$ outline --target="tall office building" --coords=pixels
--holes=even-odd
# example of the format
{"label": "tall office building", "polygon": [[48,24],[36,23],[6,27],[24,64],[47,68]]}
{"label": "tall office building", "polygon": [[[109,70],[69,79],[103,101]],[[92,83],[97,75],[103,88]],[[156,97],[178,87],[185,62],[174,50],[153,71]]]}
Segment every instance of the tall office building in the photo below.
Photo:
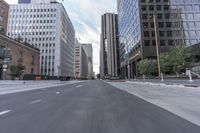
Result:
{"label": "tall office building", "polygon": [[42,4],[39,2],[31,1],[31,4],[24,4],[12,5],[10,6],[8,28],[7,35],[13,38],[20,38],[25,41],[40,49],[40,74],[45,75],[53,76],[72,77],[74,76],[74,56],[75,34],[75,30],[65,9],[61,3],[51,2],[48,0],[43,0]]}
{"label": "tall office building", "polygon": [[87,79],[88,77],[89,72],[88,69],[89,69],[88,62],[88,57],[85,50],[84,49],[82,44],[80,44],[77,40],[75,46],[75,51],[74,55],[75,53],[74,61],[75,65],[73,66],[75,67],[74,70],[74,74],[75,76],[73,77],[77,78],[82,79]]}
{"label": "tall office building", "polygon": [[9,5],[3,0],[1,0],[0,3],[0,33],[6,33],[7,27],[8,19]]}
{"label": "tall office building", "polygon": [[[127,38],[120,37],[120,42],[124,44],[124,46],[120,47],[121,71],[125,74],[127,74],[127,69],[126,62],[124,58],[124,54],[128,54],[130,64],[131,77],[133,78],[137,73],[137,62],[142,59],[147,58],[156,58],[156,42],[155,33],[157,33],[159,48],[159,52],[164,52],[173,47],[177,45],[183,45],[188,46],[196,44],[200,42],[200,1],[198,0],[188,1],[190,0],[131,0],[127,2],[126,0],[118,0],[117,3],[118,8],[119,28],[119,34]],[[154,31],[156,27],[157,32]]]}
{"label": "tall office building", "polygon": [[82,46],[86,54],[88,59],[87,58],[88,62],[87,61],[88,64],[88,78],[91,79],[94,77],[93,72],[93,48],[91,43],[82,43]]}
{"label": "tall office building", "polygon": [[100,41],[101,45],[100,52],[100,74],[103,76],[110,76],[114,77],[118,76],[119,72],[119,53],[118,33],[118,25],[117,14],[107,13],[101,16],[101,34]]}

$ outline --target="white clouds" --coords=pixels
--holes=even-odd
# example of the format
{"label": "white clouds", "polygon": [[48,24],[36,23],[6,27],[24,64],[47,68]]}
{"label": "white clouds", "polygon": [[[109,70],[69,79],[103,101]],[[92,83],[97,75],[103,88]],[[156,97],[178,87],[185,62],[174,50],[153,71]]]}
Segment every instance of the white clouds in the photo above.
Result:
{"label": "white clouds", "polygon": [[116,8],[117,8],[116,4],[116,0],[68,0],[64,2],[64,4],[73,22],[73,24],[78,24],[76,25],[75,25],[76,33],[77,37],[81,39],[81,42],[89,42],[93,43],[94,53],[94,68],[95,72],[98,72],[99,70],[99,59],[100,39],[101,19],[101,15],[107,12],[116,12]]}
{"label": "white clouds", "polygon": [[[101,19],[101,15],[107,12],[116,12],[117,5],[116,4],[116,0],[65,0],[63,3],[71,19],[76,31],[76,37],[81,39],[81,42],[87,43],[91,43],[93,44],[94,58],[94,71],[97,73],[99,70],[99,59],[100,39]],[[10,4],[16,4],[17,2],[17,0],[5,0]],[[58,0],[60,1],[62,0]]]}
{"label": "white clouds", "polygon": [[17,4],[18,0],[5,0],[7,3],[12,4]]}

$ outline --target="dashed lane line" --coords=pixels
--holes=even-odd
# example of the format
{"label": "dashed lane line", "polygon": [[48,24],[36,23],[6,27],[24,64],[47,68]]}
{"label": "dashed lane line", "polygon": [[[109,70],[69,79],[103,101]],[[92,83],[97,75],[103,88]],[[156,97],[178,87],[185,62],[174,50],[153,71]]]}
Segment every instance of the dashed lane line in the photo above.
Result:
{"label": "dashed lane line", "polygon": [[32,102],[29,104],[34,104],[42,101],[43,100],[37,100]]}
{"label": "dashed lane line", "polygon": [[12,111],[10,110],[7,110],[0,112],[0,116],[8,113]]}

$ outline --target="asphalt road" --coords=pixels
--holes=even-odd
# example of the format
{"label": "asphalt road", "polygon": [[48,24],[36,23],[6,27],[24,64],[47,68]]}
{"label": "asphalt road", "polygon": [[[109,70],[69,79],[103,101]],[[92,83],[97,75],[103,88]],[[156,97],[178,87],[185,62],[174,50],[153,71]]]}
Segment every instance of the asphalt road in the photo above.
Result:
{"label": "asphalt road", "polygon": [[82,83],[38,90],[5,95],[0,95],[0,133],[200,133],[200,127],[189,122],[175,115],[141,99],[109,85],[101,81],[88,81]]}

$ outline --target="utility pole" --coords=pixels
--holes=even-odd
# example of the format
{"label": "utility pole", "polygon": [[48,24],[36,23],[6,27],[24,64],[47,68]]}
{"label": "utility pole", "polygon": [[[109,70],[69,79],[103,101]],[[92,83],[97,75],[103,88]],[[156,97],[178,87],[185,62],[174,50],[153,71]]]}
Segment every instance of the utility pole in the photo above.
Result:
{"label": "utility pole", "polygon": [[157,27],[156,16],[154,13],[153,15],[154,27],[155,33],[156,47],[157,60],[158,68],[158,76],[160,77],[161,76],[161,72],[160,61],[160,54],[159,47],[158,38]]}

